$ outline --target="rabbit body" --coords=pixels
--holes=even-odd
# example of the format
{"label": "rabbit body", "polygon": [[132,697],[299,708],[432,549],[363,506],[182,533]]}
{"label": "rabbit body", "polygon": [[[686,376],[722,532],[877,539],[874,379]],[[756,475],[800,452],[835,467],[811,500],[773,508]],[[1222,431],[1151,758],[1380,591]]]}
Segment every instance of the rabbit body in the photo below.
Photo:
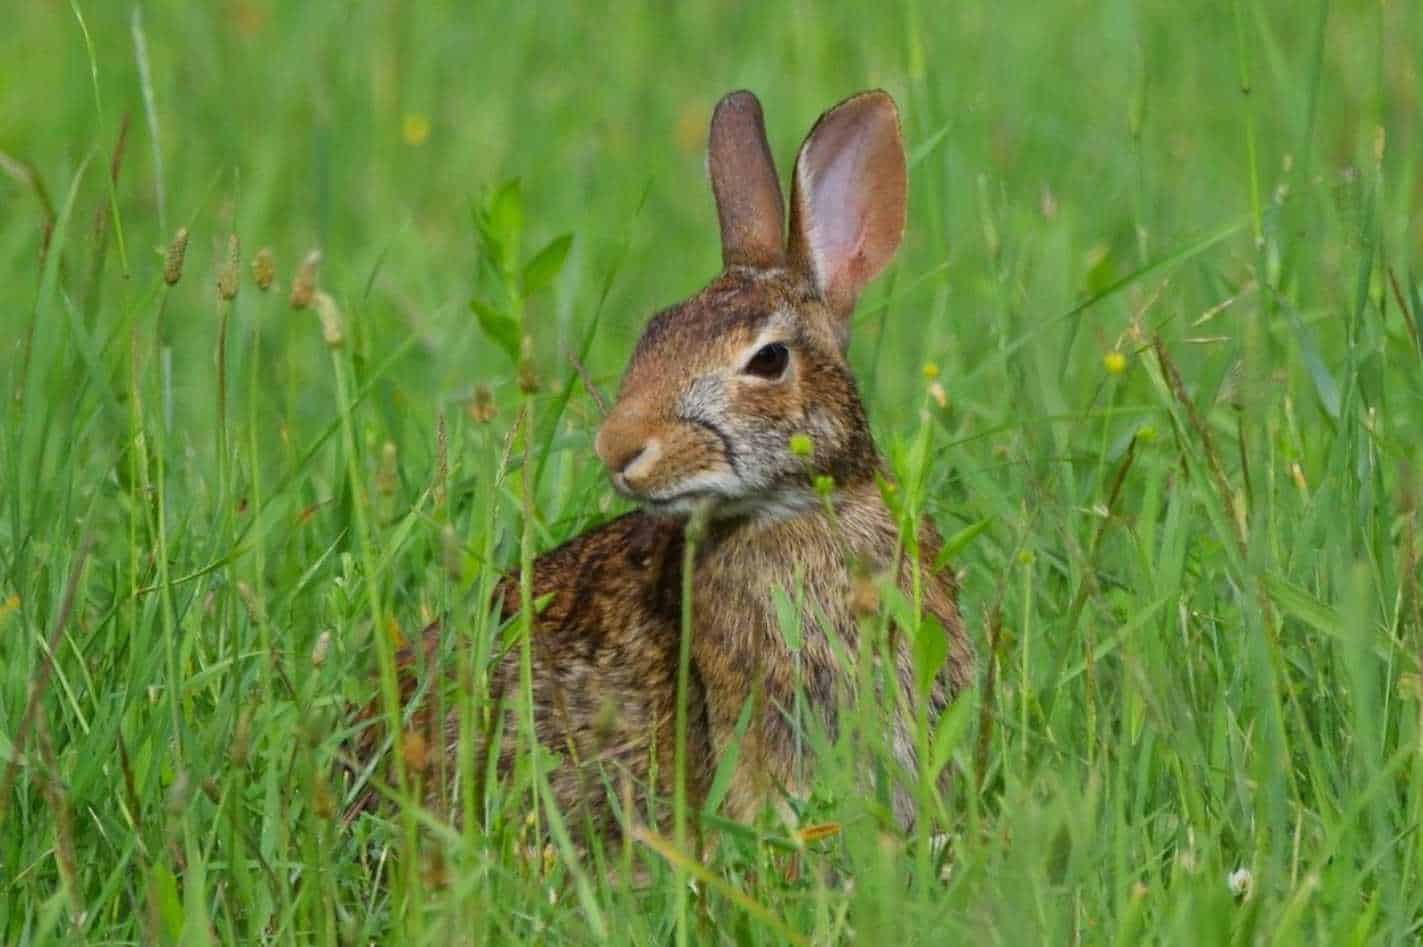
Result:
{"label": "rabbit body", "polygon": [[[918,575],[880,491],[884,473],[846,355],[855,300],[897,250],[904,225],[906,169],[896,110],[886,93],[855,96],[823,115],[799,151],[793,179],[789,225],[758,102],[748,93],[733,93],[720,102],[712,121],[708,160],[721,231],[724,271],[701,292],[651,318],[631,357],[616,401],[594,444],[618,491],[642,506],[536,560],[533,598],[552,597],[536,618],[531,639],[535,714],[540,743],[562,755],[548,779],[572,829],[618,830],[613,799],[631,790],[642,818],[661,821],[655,801],[671,792],[685,521],[705,523],[694,561],[687,783],[693,805],[703,799],[719,762],[736,742],[739,756],[722,811],[747,820],[782,792],[805,793],[812,771],[794,715],[803,711],[833,734],[839,726],[838,708],[873,677],[855,662],[864,655],[889,657],[886,727],[899,765],[892,810],[902,826],[914,820],[915,736],[920,703],[931,724],[973,675],[973,655],[956,603],[954,577],[933,569],[940,541],[927,520],[918,527]],[[853,599],[864,576],[884,576],[931,618],[918,633],[944,633],[947,659],[924,694],[917,686],[909,629],[887,627]],[[511,646],[495,665],[492,684],[507,713],[500,770],[512,766],[519,705],[519,649]],[[776,615],[776,588],[800,605],[801,641],[793,652]],[[505,616],[519,612],[518,582],[510,576],[498,591]],[[745,735],[737,742],[736,724],[749,701],[751,710]],[[454,750],[456,713],[445,722],[445,745]],[[862,629],[887,638],[861,642]]]}
{"label": "rabbit body", "polygon": [[[584,841],[590,833],[616,838],[621,828],[613,803],[632,802],[637,819],[663,824],[674,789],[675,723],[680,636],[683,529],[680,522],[633,511],[581,535],[534,560],[531,592],[538,607],[530,639],[534,724],[539,744],[556,755],[556,763],[543,774],[573,838]],[[451,803],[461,744],[475,752],[475,772],[483,772],[493,726],[461,741],[461,708],[448,698],[454,656],[443,652],[472,645],[455,641],[443,624],[433,624],[422,633],[422,652],[409,645],[398,654],[402,706],[413,707],[408,728],[440,754],[420,762],[428,805],[457,818],[460,812]],[[528,753],[521,672],[522,651],[513,632],[490,670],[489,691],[500,709],[497,771],[502,777],[514,768],[516,753]],[[688,784],[690,798],[701,798],[710,750],[702,687],[693,668],[688,685]],[[493,595],[496,612],[513,630],[522,606],[517,574],[499,582]],[[384,735],[378,706],[368,706],[355,757],[365,759],[376,753]],[[375,802],[369,793],[358,802],[351,816]]]}

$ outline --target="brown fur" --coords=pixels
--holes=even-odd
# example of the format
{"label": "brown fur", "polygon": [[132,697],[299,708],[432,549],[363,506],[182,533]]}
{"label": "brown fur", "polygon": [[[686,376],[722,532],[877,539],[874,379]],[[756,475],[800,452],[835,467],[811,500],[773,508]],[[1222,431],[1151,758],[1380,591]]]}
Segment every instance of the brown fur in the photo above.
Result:
{"label": "brown fur", "polygon": [[[532,655],[535,724],[540,744],[560,755],[559,763],[545,776],[574,837],[582,838],[588,825],[606,837],[616,836],[619,826],[603,789],[610,788],[619,802],[626,787],[639,819],[659,822],[658,807],[673,795],[677,658],[679,646],[683,534],[679,523],[638,513],[624,515],[535,560],[532,586],[534,602],[552,596],[536,616]],[[514,643],[495,661],[490,682],[491,695],[502,702],[504,716],[498,772],[510,772],[516,751],[525,750],[520,683],[521,649]],[[457,770],[453,757],[459,746],[459,712],[451,709],[437,725],[430,714],[439,701],[428,695],[415,714],[409,730],[442,750],[443,758],[428,761],[429,799],[438,805]],[[412,648],[401,650],[401,700],[407,705],[419,695],[422,669],[446,675],[439,651],[454,644],[442,639],[446,630],[436,623],[422,635],[423,656]],[[703,762],[709,755],[701,684],[694,670],[689,680],[688,758]],[[520,590],[516,575],[501,581],[494,594],[501,618],[512,619],[520,613]],[[382,736],[378,707],[367,708],[360,753],[372,753]],[[694,800],[703,794],[702,765],[689,769],[688,792]],[[481,738],[469,742],[482,757]]]}
{"label": "brown fur", "polygon": [[[724,808],[733,818],[750,819],[782,790],[801,795],[810,787],[795,725],[786,717],[800,680],[805,709],[832,732],[839,726],[839,708],[866,679],[861,668],[842,666],[833,642],[841,642],[847,660],[890,650],[895,694],[884,694],[893,753],[904,774],[893,794],[894,815],[906,827],[915,819],[915,674],[909,630],[891,628],[889,640],[861,651],[861,630],[883,627],[856,612],[857,575],[884,574],[912,601],[916,575],[877,485],[884,473],[845,354],[854,300],[898,247],[906,209],[904,156],[894,104],[884,92],[858,95],[822,116],[796,159],[788,249],[780,247],[782,205],[758,106],[748,93],[733,93],[713,117],[711,171],[719,208],[725,270],[699,294],[653,317],[631,356],[616,405],[599,431],[596,447],[618,490],[646,508],[584,534],[535,562],[534,599],[552,593],[531,637],[537,730],[540,742],[562,756],[548,778],[572,826],[616,832],[619,826],[604,786],[630,786],[644,819],[671,791],[684,520],[689,513],[711,517],[694,565],[688,785],[694,804],[703,798],[718,761],[730,750],[737,719],[749,699],[753,710]],[[948,656],[927,694],[930,724],[972,679],[974,659],[959,611],[953,577],[929,569],[940,548],[933,525],[918,526],[923,610],[944,629]],[[790,653],[776,619],[772,588],[803,599],[801,654]],[[517,707],[520,651],[511,647],[494,665],[493,693]],[[779,373],[752,372],[753,357],[768,348],[782,348]],[[519,612],[517,582],[509,577],[498,592],[505,616]],[[511,768],[517,716],[509,716],[499,770]],[[458,745],[454,713],[445,719],[441,744],[451,753]],[[835,483],[828,507],[813,485],[824,476]],[[810,436],[809,458],[789,447],[797,433]]]}

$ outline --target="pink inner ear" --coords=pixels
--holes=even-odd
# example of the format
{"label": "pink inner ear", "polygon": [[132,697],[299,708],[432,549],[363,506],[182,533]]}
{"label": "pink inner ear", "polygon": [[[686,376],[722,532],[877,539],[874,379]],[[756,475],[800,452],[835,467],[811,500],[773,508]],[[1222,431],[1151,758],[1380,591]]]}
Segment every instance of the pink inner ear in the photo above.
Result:
{"label": "pink inner ear", "polygon": [[844,143],[829,163],[814,174],[807,189],[814,196],[810,211],[807,236],[818,277],[826,290],[835,296],[864,280],[864,246],[868,228],[865,188],[857,186],[862,148],[859,142],[852,140]]}
{"label": "pink inner ear", "polygon": [[826,298],[835,309],[847,314],[865,285],[888,263],[899,245],[904,222],[905,200],[905,162],[894,105],[885,93],[868,93],[854,97],[821,118],[802,148],[797,161],[793,207],[792,248],[796,262],[807,268]]}

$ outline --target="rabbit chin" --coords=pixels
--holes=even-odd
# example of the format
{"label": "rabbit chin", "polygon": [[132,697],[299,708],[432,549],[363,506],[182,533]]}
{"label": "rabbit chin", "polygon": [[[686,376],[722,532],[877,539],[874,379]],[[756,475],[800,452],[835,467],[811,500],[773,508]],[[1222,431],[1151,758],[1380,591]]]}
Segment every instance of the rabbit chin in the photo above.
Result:
{"label": "rabbit chin", "polygon": [[802,514],[817,507],[820,501],[812,490],[802,485],[784,485],[745,492],[745,485],[692,483],[675,491],[669,491],[657,497],[642,497],[639,502],[648,513],[672,517],[690,515],[699,508],[706,508],[712,520],[748,519],[782,519]]}

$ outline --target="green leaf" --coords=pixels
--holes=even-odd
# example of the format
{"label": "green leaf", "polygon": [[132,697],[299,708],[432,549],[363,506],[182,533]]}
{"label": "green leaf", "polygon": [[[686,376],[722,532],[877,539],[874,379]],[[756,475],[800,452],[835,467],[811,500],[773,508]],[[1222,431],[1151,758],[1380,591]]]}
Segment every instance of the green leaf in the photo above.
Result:
{"label": "green leaf", "polygon": [[914,641],[914,655],[917,683],[921,693],[928,693],[935,678],[946,662],[948,647],[948,636],[940,623],[932,615],[924,614],[921,619],[919,629]]}
{"label": "green leaf", "polygon": [[754,826],[728,819],[709,813],[703,813],[699,818],[704,829],[713,829],[722,834],[744,841],[764,845],[784,852],[799,852],[804,850],[805,846],[792,837],[763,831]]}
{"label": "green leaf", "polygon": [[491,236],[498,240],[500,245],[508,249],[516,248],[523,229],[524,220],[521,181],[517,177],[503,184],[490,200],[488,214],[488,226]]}
{"label": "green leaf", "polygon": [[1265,575],[1264,583],[1270,596],[1282,610],[1319,631],[1332,635],[1339,635],[1344,627],[1344,620],[1337,610],[1316,598],[1309,592],[1275,576]]}
{"label": "green leaf", "polygon": [[754,699],[752,695],[748,695],[742,706],[734,730],[734,738],[723,754],[715,770],[712,783],[702,807],[702,819],[707,819],[718,809],[730,788],[731,780],[735,772],[739,758],[739,750],[749,725]]}
{"label": "green leaf", "polygon": [[907,163],[910,170],[914,169],[930,155],[945,138],[951,126],[945,124],[923,141],[914,147],[910,155]]}
{"label": "green leaf", "polygon": [[986,530],[991,523],[991,518],[984,518],[958,531],[945,542],[934,560],[934,572],[942,569],[975,539]]}
{"label": "green leaf", "polygon": [[1119,280],[1114,256],[1109,246],[1103,246],[1096,249],[1090,254],[1085,278],[1087,293],[1093,297],[1102,296]]}
{"label": "green leaf", "polygon": [[778,626],[788,649],[792,652],[799,652],[802,644],[802,617],[797,607],[783,588],[778,585],[771,588],[772,600],[777,618]]}
{"label": "green leaf", "polygon": [[1061,313],[1035,321],[1032,328],[1005,344],[1001,345],[989,355],[979,359],[975,365],[958,379],[961,387],[978,378],[980,374],[995,367],[1054,327],[1075,318],[1100,303],[1123,292],[1132,285],[1154,275],[1176,267],[1202,254],[1243,229],[1247,220],[1242,216],[1230,224],[1118,279],[1098,293],[1078,303]]}
{"label": "green leaf", "polygon": [[161,921],[170,942],[176,943],[180,942],[184,925],[184,913],[178,890],[176,878],[169,868],[162,864],[155,864],[150,872],[149,885],[149,899],[155,915]]}
{"label": "green leaf", "polygon": [[1282,301],[1282,307],[1288,315],[1292,329],[1300,349],[1300,354],[1321,405],[1332,420],[1339,421],[1341,409],[1341,396],[1339,384],[1325,364],[1314,336],[1293,307]]}
{"label": "green leaf", "polygon": [[477,317],[482,330],[507,354],[511,361],[517,363],[520,355],[521,333],[519,324],[513,317],[476,298],[471,300],[470,307]]}
{"label": "green leaf", "polygon": [[972,702],[960,696],[950,706],[946,712],[942,715],[932,741],[930,778],[934,781],[948,763],[953,750],[960,745],[968,728],[972,706]]}
{"label": "green leaf", "polygon": [[26,766],[27,764],[23,756],[16,754],[12,743],[7,739],[4,733],[0,733],[0,761],[17,767]]}
{"label": "green leaf", "polygon": [[547,287],[562,270],[573,241],[573,235],[569,233],[556,237],[535,254],[524,268],[522,276],[522,294],[524,298],[532,297]]}

